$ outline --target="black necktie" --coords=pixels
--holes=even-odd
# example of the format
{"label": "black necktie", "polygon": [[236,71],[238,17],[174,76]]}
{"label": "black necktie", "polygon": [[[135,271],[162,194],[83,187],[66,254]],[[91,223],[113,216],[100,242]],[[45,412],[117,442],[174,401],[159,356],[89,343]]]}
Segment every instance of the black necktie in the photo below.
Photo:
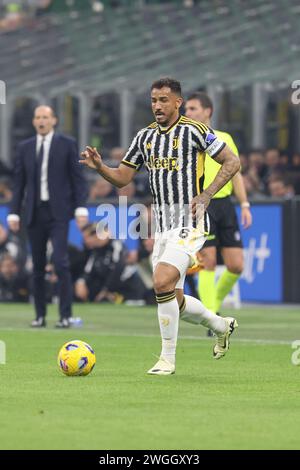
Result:
{"label": "black necktie", "polygon": [[37,169],[36,174],[37,194],[37,202],[40,203],[41,199],[41,171],[43,162],[44,154],[44,145],[45,139],[43,139],[37,156],[37,162],[36,160]]}

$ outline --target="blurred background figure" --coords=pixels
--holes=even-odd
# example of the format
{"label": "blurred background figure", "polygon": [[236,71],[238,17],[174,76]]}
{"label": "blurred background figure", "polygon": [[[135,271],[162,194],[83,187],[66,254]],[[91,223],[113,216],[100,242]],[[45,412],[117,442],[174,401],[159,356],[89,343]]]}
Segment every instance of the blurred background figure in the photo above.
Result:
{"label": "blurred background figure", "polygon": [[89,193],[89,201],[92,202],[96,202],[99,200],[110,198],[114,196],[115,195],[113,186],[107,181],[103,178],[99,178],[91,185]]}
{"label": "blurred background figure", "polygon": [[6,254],[0,258],[0,302],[28,302],[29,298],[29,277],[26,272],[21,270],[18,264],[14,258],[10,254]]}
{"label": "blurred background figure", "polygon": [[26,246],[23,239],[20,235],[13,232],[9,231],[0,223],[0,260],[3,255],[8,254],[14,259],[21,270],[24,269],[27,259],[27,253]]}
{"label": "blurred background figure", "polygon": [[69,223],[70,219],[75,216],[79,227],[86,224],[88,219],[88,212],[85,205],[87,194],[86,186],[78,160],[78,153],[75,141],[54,131],[57,120],[52,108],[48,106],[38,106],[34,112],[33,124],[36,131],[36,136],[22,142],[18,148],[15,166],[14,188],[10,214],[7,219],[10,229],[16,233],[20,230],[20,215],[23,201],[25,197],[25,218],[32,252],[33,270],[33,293],[36,316],[31,325],[35,328],[45,327],[47,307],[45,287],[45,273],[47,243],[50,238],[53,246],[53,260],[58,281],[59,311],[59,320],[56,324],[56,328],[69,328],[69,319],[72,315],[72,285],[67,248]]}
{"label": "blurred background figure", "polygon": [[113,147],[110,151],[109,155],[109,159],[108,164],[113,167],[118,167],[120,163],[123,159],[126,153],[126,149],[125,149],[121,147]]}
{"label": "blurred background figure", "polygon": [[4,179],[0,180],[0,201],[4,203],[10,201],[12,196],[12,191],[11,189],[8,181]]}
{"label": "blurred background figure", "polygon": [[285,178],[279,176],[275,174],[274,176],[269,178],[268,188],[270,196],[276,198],[292,199],[295,195],[295,190],[292,184],[287,180],[289,179]]}
{"label": "blurred background figure", "polygon": [[83,276],[76,281],[75,286],[75,295],[77,299],[82,301],[122,303],[124,301],[131,301],[143,303],[144,287],[134,265],[126,264],[127,253],[121,241],[111,239],[109,232],[102,232],[97,234],[97,228],[96,224],[89,224],[83,228],[83,233],[86,261]]}
{"label": "blurred background figure", "polygon": [[136,187],[134,182],[130,182],[127,186],[125,186],[122,188],[117,188],[117,193],[119,197],[121,196],[126,197],[129,199],[127,200],[133,201],[136,193]]}

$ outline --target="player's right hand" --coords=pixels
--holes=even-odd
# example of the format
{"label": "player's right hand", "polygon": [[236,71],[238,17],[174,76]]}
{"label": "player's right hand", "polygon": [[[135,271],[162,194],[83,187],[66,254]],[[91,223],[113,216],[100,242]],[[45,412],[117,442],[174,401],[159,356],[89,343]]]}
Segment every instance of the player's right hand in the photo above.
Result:
{"label": "player's right hand", "polygon": [[12,220],[8,221],[7,221],[9,229],[13,232],[15,233],[19,231],[20,229],[20,221],[15,221],[17,220],[11,221]]}
{"label": "player's right hand", "polygon": [[87,146],[85,151],[81,153],[81,155],[82,159],[78,162],[85,165],[92,169],[94,169],[98,171],[101,169],[102,165],[102,158],[95,147],[93,148]]}

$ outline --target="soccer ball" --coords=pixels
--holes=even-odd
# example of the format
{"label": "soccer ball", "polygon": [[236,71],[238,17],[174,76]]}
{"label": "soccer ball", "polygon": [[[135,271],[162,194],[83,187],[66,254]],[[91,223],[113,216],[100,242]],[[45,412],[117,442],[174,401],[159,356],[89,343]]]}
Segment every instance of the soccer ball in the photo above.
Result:
{"label": "soccer ball", "polygon": [[67,343],[63,345],[59,352],[58,357],[58,364],[60,369],[65,375],[72,376],[80,376],[87,375],[93,370],[96,361],[96,357],[94,352],[90,345],[80,340],[75,340]]}

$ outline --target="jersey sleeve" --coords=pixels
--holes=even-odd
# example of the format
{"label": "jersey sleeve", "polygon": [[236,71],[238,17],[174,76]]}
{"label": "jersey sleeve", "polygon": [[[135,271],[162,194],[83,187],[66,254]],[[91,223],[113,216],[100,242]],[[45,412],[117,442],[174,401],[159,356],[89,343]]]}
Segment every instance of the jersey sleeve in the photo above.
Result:
{"label": "jersey sleeve", "polygon": [[193,124],[192,127],[193,139],[197,146],[200,151],[207,153],[210,157],[215,158],[219,154],[226,144],[219,138],[216,135],[212,129],[201,123],[197,124]]}
{"label": "jersey sleeve", "polygon": [[140,134],[139,132],[133,140],[125,156],[121,162],[123,164],[129,167],[133,168],[137,171],[139,171],[141,167],[142,167],[144,162],[143,155],[139,146]]}

